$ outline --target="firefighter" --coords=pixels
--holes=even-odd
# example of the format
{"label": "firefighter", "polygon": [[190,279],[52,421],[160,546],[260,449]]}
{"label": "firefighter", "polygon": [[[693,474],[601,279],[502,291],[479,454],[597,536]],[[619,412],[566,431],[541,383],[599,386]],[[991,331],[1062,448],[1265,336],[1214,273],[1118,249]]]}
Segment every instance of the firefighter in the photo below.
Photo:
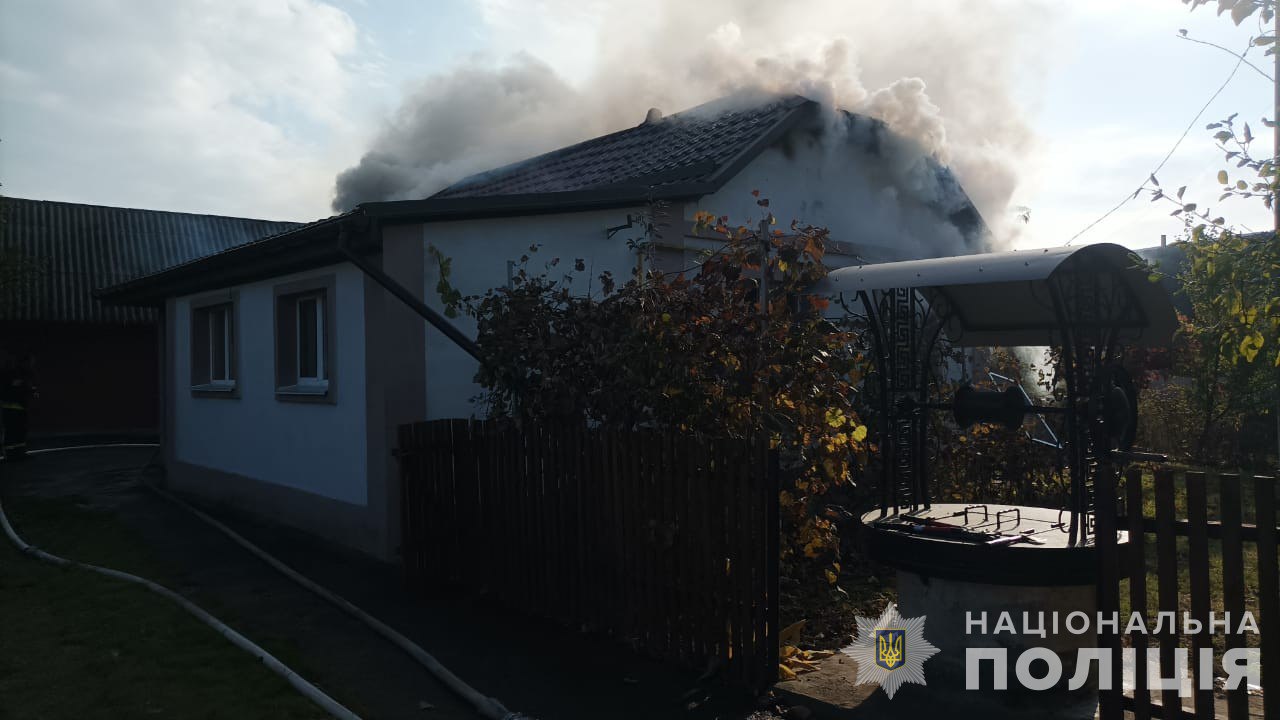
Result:
{"label": "firefighter", "polygon": [[25,358],[20,362],[14,354],[5,352],[0,359],[0,456],[7,460],[12,460],[24,457],[27,451],[27,414],[31,399],[34,395],[34,389],[30,381],[30,357]]}

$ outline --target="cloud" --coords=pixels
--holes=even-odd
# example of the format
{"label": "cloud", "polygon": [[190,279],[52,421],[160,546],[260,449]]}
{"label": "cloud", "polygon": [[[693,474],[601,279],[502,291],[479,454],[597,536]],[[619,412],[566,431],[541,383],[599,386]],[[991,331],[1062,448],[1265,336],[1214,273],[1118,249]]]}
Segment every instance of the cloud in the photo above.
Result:
{"label": "cloud", "polygon": [[349,119],[352,95],[359,82],[357,29],[351,18],[335,7],[315,0],[206,0],[119,2],[108,0],[43,0],[9,4],[0,35],[0,76],[6,84],[6,106],[0,115],[5,192],[19,196],[178,210],[300,219],[325,213],[326,179],[358,132]]}

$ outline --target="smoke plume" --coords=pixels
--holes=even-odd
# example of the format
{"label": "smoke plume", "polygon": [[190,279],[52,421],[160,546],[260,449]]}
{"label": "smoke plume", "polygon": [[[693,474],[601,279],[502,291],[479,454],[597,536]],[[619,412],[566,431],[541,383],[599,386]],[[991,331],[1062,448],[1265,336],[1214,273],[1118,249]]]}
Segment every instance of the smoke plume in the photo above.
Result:
{"label": "smoke plume", "polygon": [[[343,211],[365,201],[423,198],[468,175],[639,123],[650,106],[673,113],[742,90],[797,93],[834,107],[874,116],[938,162],[949,166],[997,235],[1013,226],[1002,222],[1018,182],[1018,170],[1035,141],[1013,95],[1014,86],[1036,72],[1036,54],[1047,40],[1028,28],[1048,28],[1047,6],[1031,0],[975,0],[963,3],[914,0],[887,3],[870,0],[813,0],[785,3],[750,0],[707,0],[700,3],[662,0],[651,3],[587,4],[599,37],[576,39],[596,45],[590,74],[571,82],[532,54],[518,54],[498,64],[474,59],[421,82],[377,134],[360,162],[337,176],[333,207]],[[533,16],[495,0],[485,0],[489,18],[515,27],[512,37],[538,37],[537,28],[523,27],[535,17],[557,17],[582,5],[574,0],[543,0]]]}

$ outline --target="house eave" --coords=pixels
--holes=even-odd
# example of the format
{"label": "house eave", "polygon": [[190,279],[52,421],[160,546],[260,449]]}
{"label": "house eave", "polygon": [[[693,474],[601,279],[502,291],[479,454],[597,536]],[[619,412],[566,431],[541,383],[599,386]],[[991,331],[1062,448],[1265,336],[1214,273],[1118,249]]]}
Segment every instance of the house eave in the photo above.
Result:
{"label": "house eave", "polygon": [[[344,229],[356,225],[363,229],[372,221],[385,225],[568,213],[638,206],[657,201],[673,201],[700,197],[716,189],[707,183],[674,183],[657,187],[616,186],[576,192],[365,203],[350,213],[309,225],[114,286],[99,289],[93,294],[106,305],[156,306],[169,297],[245,283],[344,261],[339,238]],[[381,238],[370,238],[375,245]]]}
{"label": "house eave", "polygon": [[267,240],[252,243],[137,279],[95,291],[94,296],[105,305],[160,306],[168,298],[238,285],[342,262],[344,257],[340,250],[337,224],[308,231],[298,231]]}

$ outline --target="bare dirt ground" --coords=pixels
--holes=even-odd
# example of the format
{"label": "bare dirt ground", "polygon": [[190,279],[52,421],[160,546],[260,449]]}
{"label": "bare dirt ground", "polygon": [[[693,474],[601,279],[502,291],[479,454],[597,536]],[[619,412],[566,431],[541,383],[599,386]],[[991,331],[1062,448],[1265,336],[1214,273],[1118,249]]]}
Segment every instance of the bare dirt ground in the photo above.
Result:
{"label": "bare dirt ground", "polygon": [[[19,508],[24,497],[74,498],[82,508],[110,514],[143,540],[166,577],[158,578],[269,649],[280,647],[299,659],[309,679],[347,699],[370,718],[459,719],[477,715],[415,661],[354,619],[277,573],[214,529],[140,485],[141,479],[156,480],[154,469],[142,472],[155,453],[148,449],[98,449],[44,454],[4,468],[0,488],[7,506]],[[694,674],[644,659],[608,639],[588,636],[536,620],[513,615],[442,589],[420,598],[408,595],[397,568],[327,545],[308,535],[205,507],[248,539],[413,639],[471,685],[518,711],[543,720],[686,718],[771,718],[776,709],[712,686],[699,688]],[[50,543],[49,539],[27,538],[30,543]]]}

